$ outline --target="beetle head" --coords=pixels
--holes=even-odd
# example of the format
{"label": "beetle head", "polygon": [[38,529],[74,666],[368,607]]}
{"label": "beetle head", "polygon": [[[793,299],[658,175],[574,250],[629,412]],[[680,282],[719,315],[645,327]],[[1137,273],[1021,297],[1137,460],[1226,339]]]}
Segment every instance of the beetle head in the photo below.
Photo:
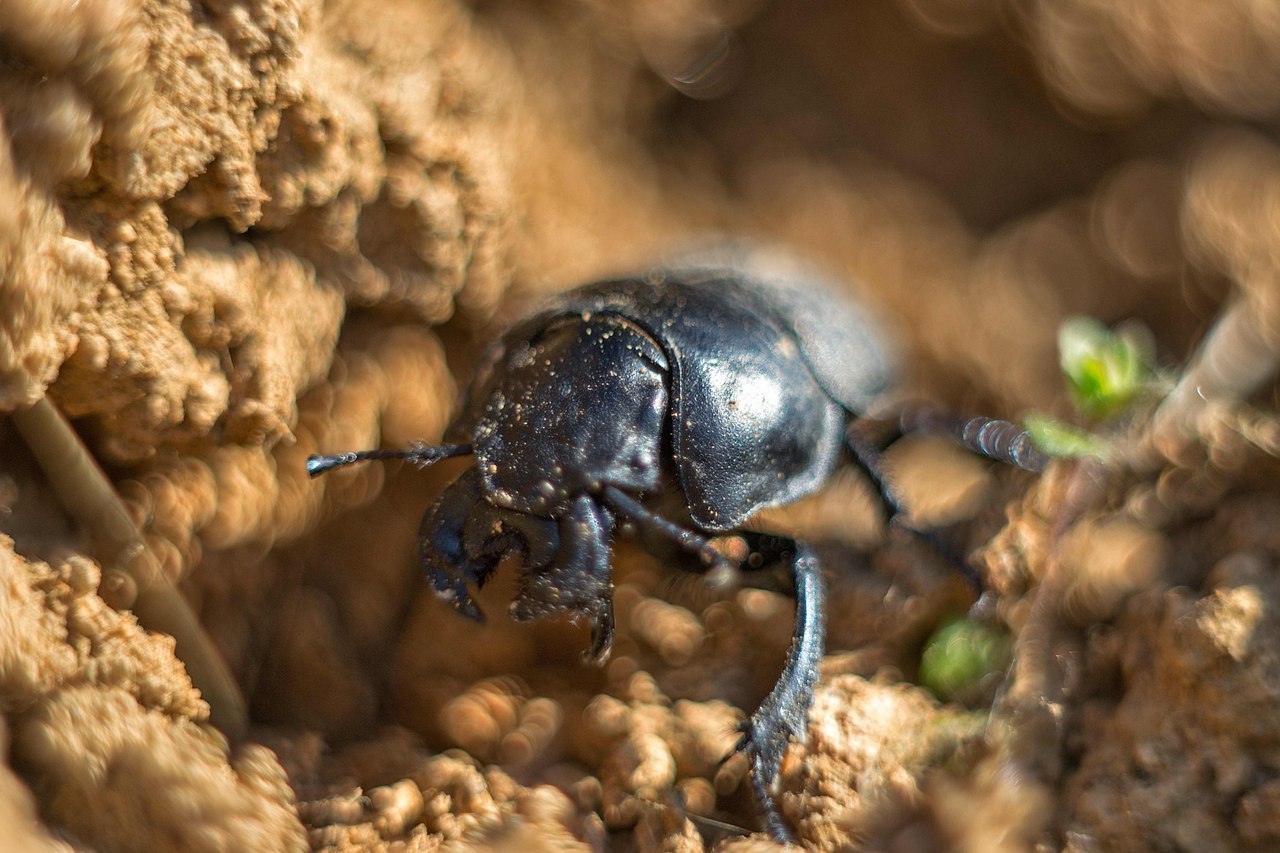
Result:
{"label": "beetle head", "polygon": [[632,491],[651,491],[659,487],[668,402],[666,358],[655,342],[634,324],[613,314],[573,315],[551,322],[526,342],[515,345],[480,390],[480,415],[472,432],[478,466],[484,480],[486,497],[500,507],[548,517],[563,515],[578,495],[595,492],[605,482]]}

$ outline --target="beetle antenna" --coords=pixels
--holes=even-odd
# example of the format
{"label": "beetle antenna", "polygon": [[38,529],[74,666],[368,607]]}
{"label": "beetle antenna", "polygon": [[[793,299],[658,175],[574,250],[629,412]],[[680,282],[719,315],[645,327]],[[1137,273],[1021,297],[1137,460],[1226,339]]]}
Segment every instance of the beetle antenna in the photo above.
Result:
{"label": "beetle antenna", "polygon": [[336,468],[363,461],[389,459],[405,459],[411,461],[420,467],[425,467],[443,459],[472,454],[473,450],[472,444],[459,444],[435,446],[416,443],[407,450],[384,450],[380,449],[348,452],[328,455],[312,455],[307,458],[306,467],[308,474],[313,478]]}

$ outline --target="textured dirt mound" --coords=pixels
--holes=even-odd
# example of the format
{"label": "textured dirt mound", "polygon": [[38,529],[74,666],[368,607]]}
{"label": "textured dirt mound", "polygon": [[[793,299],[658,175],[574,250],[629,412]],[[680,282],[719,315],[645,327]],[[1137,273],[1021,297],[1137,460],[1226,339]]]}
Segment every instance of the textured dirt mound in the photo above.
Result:
{"label": "textured dirt mound", "polygon": [[[926,638],[971,603],[968,590],[940,557],[907,536],[882,536],[868,488],[852,475],[775,525],[799,525],[821,543],[831,585],[829,647],[807,741],[783,761],[780,804],[804,843],[823,849],[1273,849],[1280,845],[1280,621],[1274,611],[1280,523],[1274,394],[1249,396],[1280,352],[1280,155],[1273,120],[1280,102],[1280,16],[1250,2],[1030,0],[564,2],[11,0],[0,17],[0,413],[0,536],[0,836],[33,849],[768,849],[755,810],[732,729],[771,688],[791,635],[791,603],[759,590],[714,596],[676,569],[622,546],[616,556],[617,645],[605,668],[584,667],[585,629],[563,622],[466,624],[423,590],[414,563],[417,517],[458,466],[423,472],[371,465],[308,480],[307,454],[440,438],[479,349],[538,294],[631,267],[709,231],[767,239],[823,264],[882,312],[910,357],[903,393],[1011,418],[1033,408],[1068,415],[1054,344],[1059,321],[1075,312],[1148,323],[1164,364],[1180,365],[1223,311],[1217,339],[1163,409],[1114,428],[1111,462],[1059,462],[1038,482],[920,442],[893,458],[909,502],[922,516],[955,521],[954,541],[977,552],[993,622],[1012,637],[1013,663],[961,703],[944,704],[916,684]],[[122,500],[80,484],[118,510],[115,524],[60,507],[74,491],[19,438],[25,408],[45,397],[63,412]],[[192,687],[212,666],[143,601],[177,584],[247,701],[247,733],[219,691]],[[479,596],[488,613],[503,613],[514,588],[507,570]]]}

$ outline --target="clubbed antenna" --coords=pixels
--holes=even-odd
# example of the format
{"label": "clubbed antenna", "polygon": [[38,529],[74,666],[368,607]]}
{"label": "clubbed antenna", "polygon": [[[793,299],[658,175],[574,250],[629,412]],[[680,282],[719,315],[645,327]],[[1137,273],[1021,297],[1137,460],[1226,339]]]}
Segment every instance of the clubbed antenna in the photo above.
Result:
{"label": "clubbed antenna", "polygon": [[375,450],[357,451],[326,455],[312,455],[307,459],[306,468],[309,475],[313,478],[336,468],[363,461],[387,459],[406,459],[423,468],[443,459],[472,454],[472,444],[462,444],[434,446],[422,444],[416,444],[407,450]]}

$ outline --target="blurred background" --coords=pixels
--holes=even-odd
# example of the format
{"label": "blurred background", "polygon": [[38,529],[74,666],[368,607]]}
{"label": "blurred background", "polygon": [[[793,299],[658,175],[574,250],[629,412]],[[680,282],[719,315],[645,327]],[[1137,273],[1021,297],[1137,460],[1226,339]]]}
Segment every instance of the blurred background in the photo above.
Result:
{"label": "blurred background", "polygon": [[[446,0],[12,1],[0,21],[0,411],[51,399],[109,476],[165,578],[179,586],[248,702],[249,741],[229,746],[204,723],[209,711],[162,639],[142,633],[126,612],[138,585],[94,551],[92,531],[68,521],[10,423],[0,425],[0,628],[0,748],[8,742],[10,823],[37,843],[152,850],[177,837],[190,849],[413,845],[604,844],[691,837],[680,808],[754,828],[741,760],[717,769],[736,720],[769,690],[790,636],[790,603],[760,592],[718,601],[697,589],[673,596],[669,568],[624,548],[618,555],[620,644],[605,670],[583,668],[584,628],[556,623],[516,626],[501,616],[513,588],[505,576],[482,596],[492,624],[473,627],[423,595],[414,562],[417,520],[457,465],[418,472],[370,464],[311,482],[302,467],[307,454],[439,440],[482,347],[542,294],[639,267],[693,239],[727,233],[782,245],[832,272],[902,340],[905,395],[1009,419],[1035,411],[1071,418],[1058,363],[1057,328],[1071,314],[1146,323],[1161,367],[1181,365],[1228,304],[1243,304],[1264,342],[1280,342],[1276,273],[1280,271],[1280,7],[1243,0],[794,0],[558,0],[542,3]],[[905,545],[867,558],[860,550],[879,536],[865,487],[852,483],[824,529],[852,531],[834,556],[831,675],[911,682],[925,637],[969,601],[944,564]],[[1103,837],[1108,809],[1136,810],[1125,841],[1153,843],[1170,811],[1089,799],[1058,773],[1046,787],[964,793],[1010,819],[1009,846]],[[1002,508],[1031,482],[952,460],[916,491],[972,492],[962,545],[978,548],[1007,522]],[[1183,840],[1200,850],[1227,844],[1280,842],[1265,791],[1247,805],[1211,806]],[[809,805],[790,815],[818,815],[805,840],[832,848],[895,821]],[[1238,802],[1280,770],[1264,760],[1227,786]],[[966,821],[954,813],[919,846],[957,844]],[[1113,639],[1105,671],[1114,676],[1124,643]],[[1078,741],[1054,761],[1083,762]],[[1027,615],[1003,614],[1016,635]]]}

